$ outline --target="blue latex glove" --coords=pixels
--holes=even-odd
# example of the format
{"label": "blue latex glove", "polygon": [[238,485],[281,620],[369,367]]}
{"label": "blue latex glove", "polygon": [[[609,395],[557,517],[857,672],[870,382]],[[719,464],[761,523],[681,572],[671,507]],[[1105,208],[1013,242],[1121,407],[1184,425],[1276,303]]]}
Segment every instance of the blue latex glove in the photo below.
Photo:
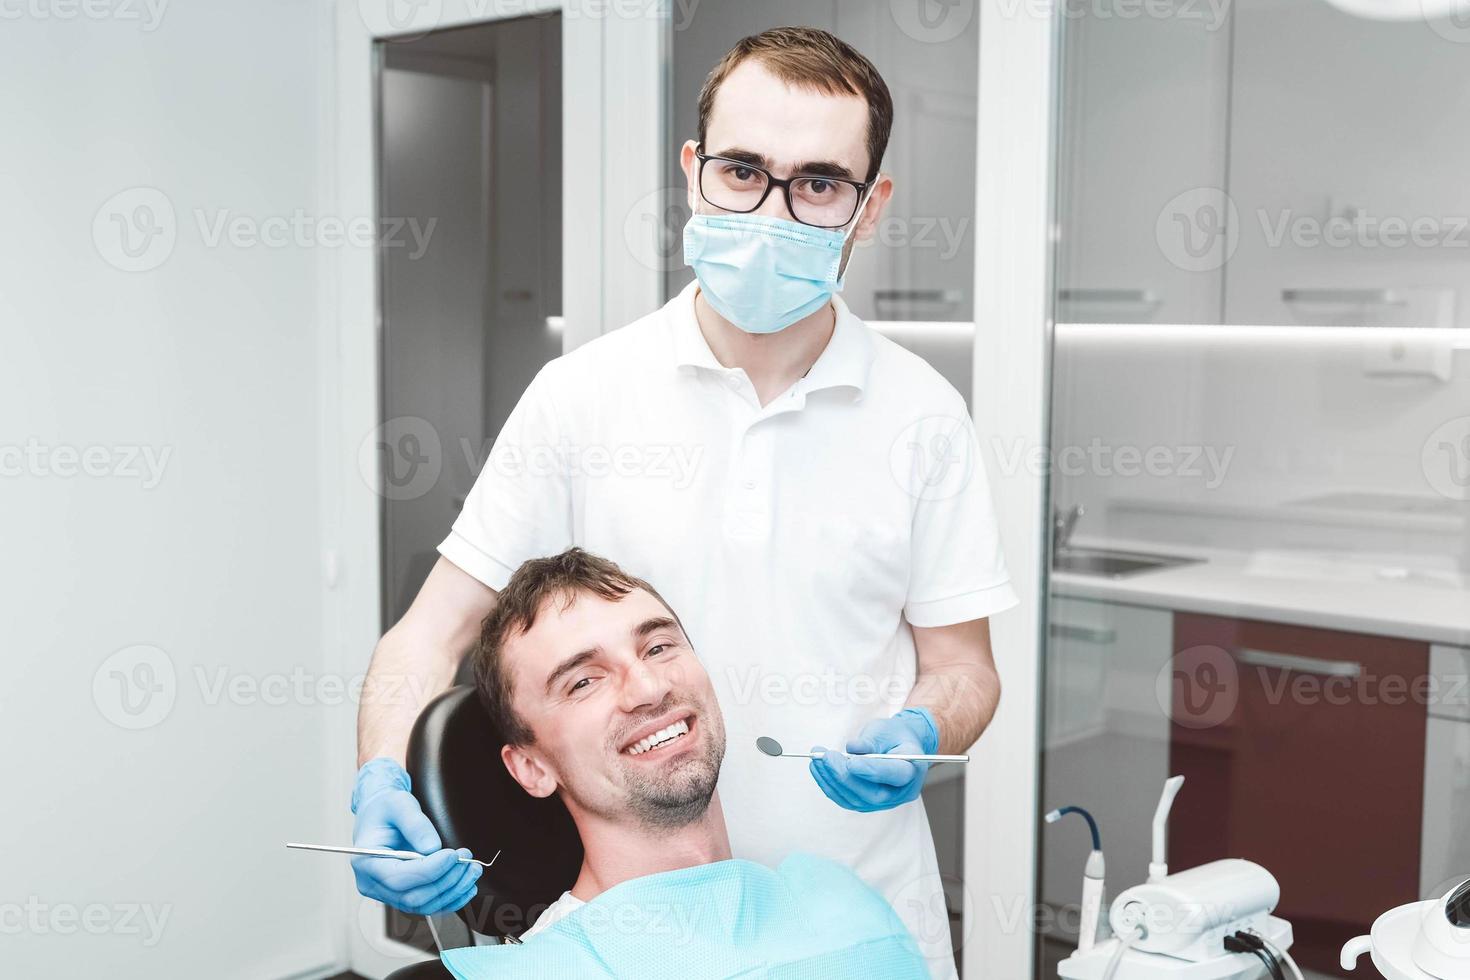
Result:
{"label": "blue latex glove", "polygon": [[363,765],[358,774],[352,798],[352,809],[356,817],[353,838],[353,846],[417,851],[428,856],[416,861],[358,856],[351,860],[359,893],[410,914],[429,915],[460,909],[474,897],[482,868],[476,864],[459,863],[458,856],[471,857],[468,849],[451,850],[442,847],[441,838],[410,791],[410,775],[393,759],[377,758]]}
{"label": "blue latex glove", "polygon": [[[938,752],[939,738],[937,726],[929,710],[922,707],[907,708],[890,718],[871,721],[847,745],[848,756],[836,751],[812,760],[809,767],[815,780],[829,798],[842,807],[859,812],[885,810],[913,800],[919,796],[930,763],[895,760],[864,760],[861,754],[877,752],[932,754]],[[812,752],[827,751],[821,746],[813,746]]]}

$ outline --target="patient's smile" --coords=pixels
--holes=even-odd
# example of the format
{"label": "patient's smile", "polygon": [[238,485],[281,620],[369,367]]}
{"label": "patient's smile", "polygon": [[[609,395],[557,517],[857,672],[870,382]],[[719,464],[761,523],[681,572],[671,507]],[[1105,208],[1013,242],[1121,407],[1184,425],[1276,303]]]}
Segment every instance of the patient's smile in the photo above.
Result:
{"label": "patient's smile", "polygon": [[669,748],[677,743],[689,744],[693,741],[687,738],[694,726],[694,715],[688,715],[642,736],[621,750],[623,754],[634,756],[647,756],[667,754]]}

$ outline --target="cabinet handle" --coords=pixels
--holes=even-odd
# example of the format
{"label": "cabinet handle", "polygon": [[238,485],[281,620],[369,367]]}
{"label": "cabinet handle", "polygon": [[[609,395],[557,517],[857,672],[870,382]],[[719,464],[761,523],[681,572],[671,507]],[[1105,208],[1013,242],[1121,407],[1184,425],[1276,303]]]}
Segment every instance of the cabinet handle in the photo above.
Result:
{"label": "cabinet handle", "polygon": [[1052,637],[1072,639],[1101,644],[1106,644],[1114,642],[1116,638],[1116,630],[1080,626],[1068,624],[1052,623],[1049,627],[1049,632]]}
{"label": "cabinet handle", "polygon": [[1344,677],[1358,677],[1363,670],[1359,662],[1326,660],[1304,656],[1240,647],[1236,652],[1237,659],[1244,664],[1309,674]]}

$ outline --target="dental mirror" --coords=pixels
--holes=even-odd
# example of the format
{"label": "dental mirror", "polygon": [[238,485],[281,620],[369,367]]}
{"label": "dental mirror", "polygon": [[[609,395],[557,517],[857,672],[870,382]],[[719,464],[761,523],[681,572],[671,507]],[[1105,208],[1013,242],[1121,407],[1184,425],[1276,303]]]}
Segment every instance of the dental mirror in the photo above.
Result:
{"label": "dental mirror", "polygon": [[[937,754],[871,753],[853,753],[853,755],[868,759],[879,759],[904,761],[945,762],[969,762],[969,754],[947,755]],[[821,758],[826,753],[816,753],[784,752],[781,743],[775,739],[767,736],[761,736],[756,739],[757,748],[764,754],[771,757],[804,758]]]}

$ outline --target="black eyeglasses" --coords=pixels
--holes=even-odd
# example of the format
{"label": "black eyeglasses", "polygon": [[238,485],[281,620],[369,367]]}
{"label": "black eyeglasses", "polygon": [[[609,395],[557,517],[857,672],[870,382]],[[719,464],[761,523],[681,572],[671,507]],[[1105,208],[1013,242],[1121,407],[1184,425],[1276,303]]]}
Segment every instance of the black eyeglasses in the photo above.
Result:
{"label": "black eyeglasses", "polygon": [[777,178],[765,169],[745,161],[705,154],[700,147],[694,152],[699,161],[698,184],[701,196],[711,205],[725,211],[740,213],[753,212],[761,206],[775,187],[781,188],[789,212],[798,222],[820,228],[839,228],[848,224],[855,216],[872,181],[861,182],[837,177],[810,175],[797,175],[788,179]]}

